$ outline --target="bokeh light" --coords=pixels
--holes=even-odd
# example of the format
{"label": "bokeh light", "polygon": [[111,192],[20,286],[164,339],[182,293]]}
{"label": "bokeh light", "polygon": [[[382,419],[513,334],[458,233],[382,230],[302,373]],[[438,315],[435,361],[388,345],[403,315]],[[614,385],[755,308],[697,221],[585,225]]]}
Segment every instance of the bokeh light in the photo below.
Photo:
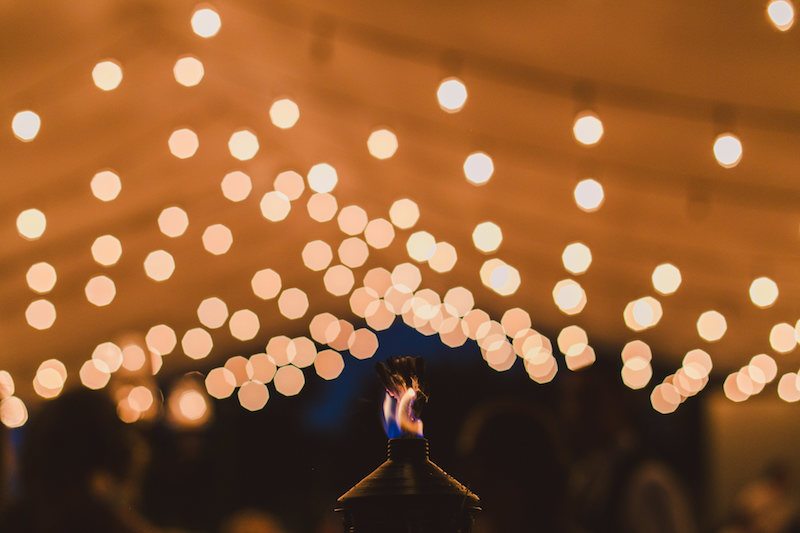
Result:
{"label": "bokeh light", "polygon": [[235,158],[241,161],[251,160],[258,152],[260,147],[258,139],[252,131],[248,130],[238,130],[231,135],[228,142],[229,153]]}
{"label": "bokeh light", "polygon": [[566,246],[562,254],[562,262],[566,270],[577,275],[585,273],[591,264],[592,260],[592,256],[590,248],[583,243],[577,242]]}
{"label": "bokeh light", "polygon": [[23,426],[28,421],[28,411],[23,401],[19,398],[15,396],[11,396],[0,401],[0,421],[7,427],[12,429]]}
{"label": "bokeh light", "polygon": [[173,68],[173,74],[176,81],[181,85],[188,87],[193,87],[198,85],[203,79],[205,72],[203,63],[197,58],[193,56],[183,56],[177,60]]}
{"label": "bokeh light", "polygon": [[440,108],[449,113],[454,113],[463,109],[468,97],[468,93],[465,84],[459,79],[454,77],[450,77],[441,82],[437,90],[437,98]]}
{"label": "bokeh light", "polygon": [[301,255],[304,265],[312,271],[321,271],[327,269],[333,258],[333,253],[331,247],[325,242],[321,240],[315,240],[306,244],[303,249]]}
{"label": "bokeh light", "polygon": [[273,381],[276,391],[285,396],[293,396],[299,394],[305,383],[305,379],[302,371],[298,368],[294,366],[288,365],[278,369]]}
{"label": "bokeh light", "polygon": [[725,133],[716,137],[713,146],[713,154],[719,165],[725,168],[732,168],[738,165],[742,158],[743,150],[742,144],[739,138],[735,135],[731,133]]}
{"label": "bokeh light", "polygon": [[358,359],[366,359],[371,357],[376,353],[379,346],[379,342],[377,336],[371,330],[364,328],[355,329],[348,337],[347,342],[347,347],[351,355]]}
{"label": "bokeh light", "polygon": [[769,19],[777,30],[786,31],[793,27],[795,16],[794,6],[791,0],[771,0],[768,4],[766,12]]}
{"label": "bokeh light", "polygon": [[87,388],[94,390],[98,390],[104,388],[110,380],[111,375],[107,365],[102,361],[93,358],[83,363],[79,371],[79,377],[83,385]]}
{"label": "bokeh light", "polygon": [[57,281],[57,274],[55,268],[47,262],[38,262],[31,266],[26,273],[26,281],[29,288],[36,293],[43,294],[50,292],[54,287]]}
{"label": "bokeh light", "polygon": [[189,330],[184,334],[181,340],[181,346],[185,355],[192,359],[202,359],[208,356],[213,347],[213,341],[209,332],[202,328],[198,327]]}
{"label": "bokeh light", "polygon": [[37,113],[29,110],[25,110],[17,113],[13,117],[11,125],[14,136],[19,140],[25,142],[30,142],[38,135],[41,128],[41,119]]}
{"label": "bokeh light", "polygon": [[582,211],[589,212],[596,212],[602,205],[605,198],[603,186],[596,180],[591,178],[587,178],[580,181],[576,186],[573,193],[576,204]]}
{"label": "bokeh light", "polygon": [[186,128],[182,128],[172,132],[168,140],[168,146],[171,154],[180,159],[186,159],[195,155],[199,147],[199,139],[196,133],[190,129]]}
{"label": "bokeh light", "polygon": [[307,203],[307,210],[311,218],[318,222],[327,222],[335,217],[338,209],[338,203],[333,195],[326,193],[314,193],[309,199]]}
{"label": "bokeh light", "polygon": [[325,380],[332,380],[337,378],[341,373],[344,368],[344,361],[340,353],[330,349],[326,349],[319,352],[314,361],[314,367],[317,374]]}
{"label": "bokeh light", "polygon": [[594,112],[585,111],[578,114],[573,125],[573,133],[574,137],[580,144],[588,146],[595,145],[600,141],[604,134],[604,125],[598,116]]}
{"label": "bokeh light", "polygon": [[354,205],[350,205],[341,209],[337,217],[337,222],[340,229],[343,233],[352,236],[358,235],[363,232],[368,222],[368,217],[366,211],[361,207]]}
{"label": "bokeh light", "polygon": [[487,154],[483,152],[474,152],[467,157],[464,163],[463,168],[466,179],[471,183],[475,185],[482,185],[488,182],[491,178],[494,172],[494,164],[492,158]]}
{"label": "bokeh light", "polygon": [[203,38],[210,38],[214,36],[220,31],[221,25],[221,19],[218,13],[213,9],[209,7],[202,7],[193,12],[191,19],[191,26],[194,33]]}
{"label": "bokeh light", "polygon": [[273,125],[282,129],[288,129],[294,126],[298,121],[300,117],[300,111],[298,105],[293,101],[287,98],[283,98],[274,101],[270,107],[269,112],[270,119]]}
{"label": "bokeh light", "polygon": [[769,337],[770,346],[777,352],[785,354],[794,350],[797,345],[797,339],[795,336],[795,330],[789,323],[780,323],[773,326],[771,329]]}
{"label": "bokeh light", "polygon": [[378,159],[383,160],[390,158],[395,154],[398,148],[398,141],[396,135],[391,131],[387,129],[379,129],[372,132],[369,136],[367,142],[368,152],[374,157]]}
{"label": "bokeh light", "polygon": [[342,264],[350,268],[357,268],[365,264],[369,256],[369,250],[365,241],[357,237],[350,237],[343,240],[337,251],[339,259]]}
{"label": "bokeh light", "polygon": [[291,319],[298,319],[305,315],[308,309],[309,303],[307,295],[301,290],[297,288],[289,288],[282,292],[278,300],[278,305],[280,313],[285,317]]}
{"label": "bokeh light", "polygon": [[187,213],[183,209],[173,206],[164,209],[159,215],[158,220],[159,230],[168,237],[175,238],[183,235],[188,228],[189,222]]}
{"label": "bokeh light", "polygon": [[109,202],[117,198],[121,191],[122,186],[120,177],[114,172],[110,170],[103,170],[94,175],[90,182],[90,188],[94,196],[98,199],[105,202]]}
{"label": "bokeh light", "polygon": [[410,229],[418,222],[420,215],[419,207],[413,200],[405,198],[394,202],[390,208],[390,220],[398,229]]}
{"label": "bokeh light", "polygon": [[224,197],[233,202],[240,202],[246,199],[252,191],[252,181],[249,175],[241,171],[233,171],[226,174],[221,181],[220,185]]}
{"label": "bokeh light", "polygon": [[267,403],[269,399],[269,392],[265,384],[254,381],[248,381],[242,385],[238,393],[238,398],[241,406],[250,411],[256,411],[262,409]]}
{"label": "bokeh light", "polygon": [[635,331],[641,331],[653,327],[658,324],[663,315],[662,307],[659,301],[649,295],[632,301],[627,304],[623,314],[623,318],[627,327]]}
{"label": "bokeh light", "polygon": [[305,189],[305,183],[303,177],[298,173],[292,170],[287,170],[279,173],[272,184],[275,190],[282,193],[291,201],[299,199]]}
{"label": "bokeh light", "polygon": [[444,241],[436,243],[434,254],[429,258],[428,263],[431,269],[436,272],[443,273],[451,271],[454,267],[458,258],[457,252],[454,246],[447,242]]}
{"label": "bokeh light", "polygon": [[338,175],[334,167],[327,163],[318,163],[311,167],[307,175],[307,180],[310,188],[317,193],[329,193],[334,190],[338,182]]}
{"label": "bokeh light", "polygon": [[112,279],[104,275],[100,275],[92,278],[88,281],[85,287],[85,295],[88,301],[94,305],[100,307],[109,305],[114,299],[116,295],[116,287]]}
{"label": "bokeh light", "polygon": [[19,214],[16,220],[16,225],[18,233],[24,238],[28,240],[35,240],[41,237],[46,229],[47,223],[44,213],[37,209],[31,208],[23,211]]}
{"label": "bokeh light", "polygon": [[501,245],[503,238],[502,230],[498,225],[489,221],[477,224],[472,233],[472,237],[473,243],[478,250],[484,253],[491,253],[496,251]]}
{"label": "bokeh light", "polygon": [[291,210],[291,204],[287,196],[278,191],[270,191],[264,194],[260,202],[261,215],[266,219],[273,222],[278,222],[284,220],[289,214]]}
{"label": "bokeh light", "polygon": [[651,278],[654,289],[662,295],[669,295],[675,293],[682,283],[682,278],[680,270],[674,265],[669,263],[662,263],[655,268],[652,274]]}
{"label": "bokeh light", "polygon": [[696,324],[698,333],[701,338],[709,342],[715,342],[721,339],[725,334],[727,330],[727,322],[724,316],[716,310],[710,310],[702,313],[698,319]]}
{"label": "bokeh light", "polygon": [[222,327],[228,318],[229,314],[228,308],[225,302],[221,299],[217,297],[211,297],[205,299],[198,305],[197,312],[198,319],[202,325],[210,329],[216,329]]}
{"label": "bokeh light", "polygon": [[480,270],[480,276],[483,284],[502,296],[508,296],[516,292],[521,283],[521,278],[518,270],[512,266],[497,258],[485,261]]}
{"label": "bokeh light", "polygon": [[343,296],[349,294],[355,282],[353,274],[351,269],[343,265],[334,265],[325,272],[323,279],[326,290],[331,294],[335,296]]}
{"label": "bokeh light", "polygon": [[161,282],[170,278],[174,272],[175,268],[175,262],[173,256],[165,250],[156,250],[149,253],[145,259],[144,264],[144,269],[147,276],[155,281]]}
{"label": "bokeh light", "polygon": [[406,244],[406,248],[409,256],[416,261],[421,262],[428,261],[434,254],[436,250],[436,241],[433,235],[426,231],[417,231],[409,236]]}
{"label": "bokeh light", "polygon": [[569,279],[558,281],[552,292],[554,301],[559,310],[568,315],[574,315],[580,313],[584,308],[587,302],[587,298],[584,290],[580,284],[573,280]]}
{"label": "bokeh light", "polygon": [[123,356],[121,348],[116,344],[112,342],[102,342],[96,346],[92,353],[92,360],[103,364],[99,368],[110,373],[116,372],[121,368],[123,360]]}
{"label": "bokeh light", "polygon": [[54,324],[57,315],[55,306],[49,301],[44,299],[40,299],[32,302],[26,309],[25,314],[26,322],[35,329],[40,330],[48,329]]}
{"label": "bokeh light", "polygon": [[257,271],[251,279],[251,287],[254,294],[258,297],[264,300],[275,298],[281,290],[282,282],[280,275],[274,270],[268,268]]}
{"label": "bokeh light", "polygon": [[364,237],[368,245],[376,249],[385,249],[392,243],[395,237],[395,232],[393,224],[384,218],[378,218],[369,221],[364,230]]}
{"label": "bokeh light", "polygon": [[94,260],[99,264],[103,266],[112,266],[118,262],[122,254],[122,246],[120,240],[111,235],[104,235],[95,239],[91,247],[91,253]]}
{"label": "bokeh light", "polygon": [[765,277],[759,277],[752,281],[749,290],[749,295],[753,304],[760,308],[767,308],[772,306],[778,298],[779,292],[778,286],[772,279]]}
{"label": "bokeh light", "polygon": [[145,342],[149,350],[162,356],[169,354],[173,351],[177,343],[177,338],[173,329],[165,324],[160,324],[150,328],[145,337]]}
{"label": "bokeh light", "polygon": [[104,91],[110,91],[116,89],[120,84],[123,78],[123,74],[121,66],[115,60],[105,60],[97,63],[93,68],[92,73],[92,78],[95,85],[100,89]]}
{"label": "bokeh light", "polygon": [[232,245],[233,241],[233,234],[227,226],[220,224],[214,224],[205,229],[202,236],[203,247],[210,253],[214,255],[222,255],[228,252]]}
{"label": "bokeh light", "polygon": [[236,311],[230,316],[229,325],[230,332],[233,337],[241,341],[246,341],[255,338],[260,328],[260,322],[258,316],[252,311],[248,309],[242,309]]}

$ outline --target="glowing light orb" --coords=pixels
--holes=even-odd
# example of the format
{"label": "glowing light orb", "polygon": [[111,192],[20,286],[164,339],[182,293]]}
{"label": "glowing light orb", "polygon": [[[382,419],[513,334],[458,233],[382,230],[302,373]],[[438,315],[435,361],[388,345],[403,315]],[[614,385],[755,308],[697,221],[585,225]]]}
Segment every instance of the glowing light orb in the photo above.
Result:
{"label": "glowing light orb", "polygon": [[749,290],[749,295],[753,304],[760,308],[767,308],[772,306],[778,298],[779,292],[778,286],[772,279],[765,277],[760,277],[752,281]]}
{"label": "glowing light orb", "polygon": [[317,222],[327,222],[334,218],[338,210],[338,203],[333,195],[326,193],[314,193],[309,199],[307,203],[307,210],[310,217]]}
{"label": "glowing light orb", "polygon": [[319,376],[326,380],[332,380],[337,378],[341,373],[344,368],[344,361],[340,353],[330,349],[326,349],[319,352],[313,364],[316,372]]}
{"label": "glowing light orb", "polygon": [[146,275],[155,281],[159,282],[164,281],[170,278],[174,272],[175,268],[175,262],[173,256],[165,250],[157,250],[149,253],[144,262],[144,268]]}
{"label": "glowing light orb", "polygon": [[709,342],[715,342],[721,339],[725,334],[727,330],[727,323],[725,317],[720,313],[714,310],[710,310],[702,313],[697,321],[697,330],[700,337]]}
{"label": "glowing light orb", "polygon": [[554,302],[560,311],[568,315],[574,315],[580,313],[586,305],[587,301],[585,292],[581,285],[575,281],[570,279],[560,280],[555,286],[552,293]]}
{"label": "glowing light orb", "polygon": [[116,264],[119,260],[122,254],[122,249],[121,242],[115,237],[111,235],[104,235],[95,239],[91,247],[92,258],[99,264],[105,266],[110,266]]}
{"label": "glowing light orb", "polygon": [[577,275],[585,273],[591,264],[592,260],[592,256],[590,248],[583,243],[577,242],[566,246],[562,254],[562,262],[566,270]]}
{"label": "glowing light orb", "polygon": [[657,266],[653,272],[651,278],[654,289],[662,295],[669,295],[675,293],[682,283],[682,277],[679,269],[675,266],[669,263],[664,263]]}
{"label": "glowing light orb", "polygon": [[26,322],[35,329],[42,330],[50,328],[55,321],[57,316],[55,307],[50,301],[43,299],[33,301],[26,309],[25,314]]}
{"label": "glowing light orb", "polygon": [[267,403],[269,399],[269,393],[267,387],[261,383],[253,381],[249,381],[243,384],[238,393],[238,398],[241,406],[250,411],[256,411],[262,409]]}
{"label": "glowing light orb", "polygon": [[192,359],[202,359],[208,356],[213,347],[213,341],[209,332],[202,328],[197,327],[189,330],[184,334],[181,340],[181,345],[185,355]]}
{"label": "glowing light orb", "polygon": [[429,267],[436,272],[443,273],[451,271],[454,267],[458,259],[456,248],[451,244],[445,241],[436,243],[434,254],[428,260]]}
{"label": "glowing light orb", "polygon": [[181,208],[173,206],[163,209],[158,218],[158,224],[160,232],[168,237],[174,238],[182,236],[188,228],[189,222],[187,213]]}
{"label": "glowing light orb", "polygon": [[352,236],[358,235],[363,232],[368,222],[368,217],[366,211],[361,207],[354,205],[350,205],[341,209],[337,217],[337,222],[340,229],[343,233]]}
{"label": "glowing light orb", "polygon": [[428,261],[434,254],[436,250],[436,241],[433,235],[425,231],[418,231],[409,236],[406,244],[406,248],[409,256],[416,261],[421,262]]}
{"label": "glowing light orb", "polygon": [[777,352],[784,354],[793,351],[797,345],[797,340],[795,336],[795,330],[789,323],[780,323],[773,326],[770,331],[769,340],[771,347]]}
{"label": "glowing light orb", "polygon": [[226,174],[220,183],[221,189],[225,198],[233,202],[240,202],[246,199],[252,191],[252,181],[250,176],[240,171],[233,171]]}
{"label": "glowing light orb", "polygon": [[326,242],[319,240],[309,242],[305,245],[301,254],[304,265],[312,271],[321,271],[327,269],[333,259],[333,253],[331,247]]}
{"label": "glowing light orb", "polygon": [[57,274],[55,268],[47,262],[40,262],[31,266],[26,273],[26,281],[29,288],[36,293],[43,294],[50,292],[56,284],[57,278]]}
{"label": "glowing light orb", "polygon": [[264,300],[275,298],[281,290],[282,282],[280,275],[272,269],[266,268],[255,273],[251,280],[251,287],[254,294],[258,297]]}
{"label": "glowing light orb", "polygon": [[123,78],[123,73],[121,67],[116,61],[110,60],[106,60],[100,62],[95,65],[92,71],[92,78],[95,85],[100,89],[104,91],[110,91],[116,89],[120,84]]}
{"label": "glowing light orb", "polygon": [[229,153],[235,158],[241,161],[251,160],[258,152],[260,147],[258,139],[252,131],[248,130],[238,130],[231,135],[228,142]]}
{"label": "glowing light orb", "polygon": [[718,164],[724,168],[732,168],[738,165],[742,158],[743,152],[742,144],[739,138],[735,135],[731,133],[725,133],[718,136],[715,140],[713,146],[713,153]]}
{"label": "glowing light orb", "polygon": [[203,63],[197,58],[193,56],[183,56],[177,60],[173,68],[173,74],[177,83],[186,87],[193,87],[198,85],[203,79],[205,73]]}
{"label": "glowing light orb", "polygon": [[298,121],[300,117],[300,111],[298,105],[293,101],[287,98],[283,98],[274,101],[270,107],[269,112],[270,119],[273,125],[281,129],[288,129],[294,126]]}
{"label": "glowing light orb", "polygon": [[229,329],[233,337],[241,341],[245,341],[253,339],[257,335],[260,328],[260,322],[258,316],[252,311],[248,309],[244,309],[234,312],[231,316],[229,322]]}
{"label": "glowing light orb", "polygon": [[488,182],[491,178],[494,172],[494,164],[492,158],[487,154],[483,152],[476,152],[469,155],[466,159],[463,166],[464,173],[467,180],[474,185],[482,185]]}
{"label": "glowing light orb", "polygon": [[30,142],[37,136],[41,128],[41,120],[38,114],[29,110],[17,112],[12,119],[11,125],[14,136],[19,140],[25,142]]}
{"label": "glowing light orb", "polygon": [[517,291],[521,283],[521,278],[518,270],[512,266],[499,259],[490,259],[483,264],[480,270],[480,276],[483,284],[497,293],[503,296],[509,296]]}
{"label": "glowing light orb", "polygon": [[203,247],[210,253],[214,255],[222,255],[228,252],[232,245],[233,241],[233,235],[229,228],[221,224],[214,224],[205,229],[202,236]]}
{"label": "glowing light orb", "polygon": [[302,370],[294,366],[288,365],[278,369],[273,381],[276,391],[285,396],[293,396],[298,394],[302,389],[305,383],[305,379]]}
{"label": "glowing light orb", "polygon": [[278,222],[286,219],[291,210],[291,204],[288,198],[282,193],[278,191],[270,191],[264,194],[260,202],[261,215],[266,219],[273,222]]}
{"label": "glowing light orb", "polygon": [[117,198],[121,190],[122,186],[120,178],[115,172],[108,170],[98,172],[94,175],[90,183],[90,187],[93,195],[98,199],[105,202],[109,202]]}
{"label": "glowing light orb", "polygon": [[437,98],[440,108],[449,113],[455,113],[463,109],[468,97],[468,93],[465,84],[459,79],[454,77],[450,77],[441,82],[437,90]]}
{"label": "glowing light orb", "polygon": [[23,401],[19,397],[11,396],[0,401],[0,421],[7,427],[12,429],[23,426],[28,421],[28,411]]}
{"label": "glowing light orb", "polygon": [[396,135],[391,131],[387,129],[379,129],[372,132],[369,136],[367,142],[368,152],[377,159],[384,160],[392,157],[396,152],[398,148],[398,141]]}
{"label": "glowing light orb", "polygon": [[221,25],[221,19],[218,13],[213,9],[209,7],[204,7],[196,10],[192,15],[191,20],[191,28],[195,34],[203,38],[210,38],[214,36],[220,31]]}
{"label": "glowing light orb", "polygon": [[108,306],[114,299],[116,295],[116,288],[112,279],[104,275],[100,275],[92,278],[88,281],[85,287],[85,295],[88,301],[94,305],[100,307]]}
{"label": "glowing light orb", "polygon": [[420,216],[419,206],[412,200],[406,198],[394,201],[390,209],[390,220],[398,229],[409,229],[416,225]]}
{"label": "glowing light orb", "polygon": [[309,306],[308,296],[301,290],[297,288],[289,288],[282,292],[278,300],[278,305],[280,313],[285,317],[289,319],[298,319],[305,315]]}
{"label": "glowing light orb", "polygon": [[177,343],[177,338],[173,329],[163,323],[150,328],[145,337],[145,343],[150,350],[162,356],[169,354],[173,351]]}
{"label": "glowing light orb", "polygon": [[199,147],[199,139],[196,133],[190,129],[186,128],[182,128],[172,132],[168,140],[168,146],[172,155],[180,159],[186,159],[195,155]]}
{"label": "glowing light orb", "polygon": [[585,146],[591,146],[596,144],[600,141],[604,134],[604,127],[602,122],[596,114],[587,111],[579,114],[576,118],[573,125],[573,134],[576,141]]}
{"label": "glowing light orb", "polygon": [[350,268],[357,268],[365,264],[369,256],[369,250],[365,241],[357,237],[350,237],[342,241],[338,249],[338,256],[342,264]]}
{"label": "glowing light orb", "polygon": [[326,290],[331,294],[335,296],[343,296],[350,293],[355,282],[354,277],[351,269],[343,265],[334,265],[325,272],[323,279]]}
{"label": "glowing light orb", "polygon": [[229,315],[228,307],[224,301],[217,297],[212,297],[202,300],[197,309],[197,315],[199,320],[202,325],[210,329],[216,329],[224,325]]}
{"label": "glowing light orb", "polygon": [[16,220],[16,225],[18,233],[24,238],[28,240],[35,240],[40,238],[46,230],[47,222],[44,213],[37,209],[31,208],[23,211],[19,214]]}
{"label": "glowing light orb", "polygon": [[595,179],[589,178],[580,181],[576,186],[573,194],[576,204],[582,211],[589,212],[596,212],[602,205],[605,199],[603,186]]}
{"label": "glowing light orb", "polygon": [[787,31],[793,26],[795,17],[794,4],[789,0],[771,0],[768,5],[766,11],[769,19],[775,27],[777,29],[781,31]]}
{"label": "glowing light orb", "polygon": [[478,250],[484,253],[491,253],[496,251],[501,245],[503,238],[502,230],[497,224],[488,221],[477,224],[472,233],[472,237],[473,243]]}
{"label": "glowing light orb", "polygon": [[307,175],[307,180],[310,188],[317,193],[329,193],[334,190],[338,182],[338,175],[334,167],[327,163],[318,163],[311,167]]}

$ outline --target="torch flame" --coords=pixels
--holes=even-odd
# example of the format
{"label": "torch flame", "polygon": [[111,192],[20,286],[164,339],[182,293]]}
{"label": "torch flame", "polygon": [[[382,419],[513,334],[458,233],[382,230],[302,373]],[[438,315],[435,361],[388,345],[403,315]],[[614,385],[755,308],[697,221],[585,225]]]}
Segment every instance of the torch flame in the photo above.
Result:
{"label": "torch flame", "polygon": [[414,402],[417,397],[417,392],[412,388],[408,388],[402,395],[398,401],[391,393],[386,393],[383,404],[383,411],[384,427],[389,438],[410,437],[423,437],[423,422],[414,415],[413,406]]}

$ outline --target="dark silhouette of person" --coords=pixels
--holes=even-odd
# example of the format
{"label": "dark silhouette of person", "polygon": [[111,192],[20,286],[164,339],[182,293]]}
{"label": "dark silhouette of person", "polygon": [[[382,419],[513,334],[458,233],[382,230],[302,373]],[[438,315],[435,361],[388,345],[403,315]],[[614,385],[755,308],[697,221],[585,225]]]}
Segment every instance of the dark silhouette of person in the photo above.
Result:
{"label": "dark silhouette of person", "polygon": [[154,531],[133,509],[138,475],[145,465],[147,453],[142,440],[138,440],[132,428],[119,419],[112,401],[105,393],[80,389],[67,392],[59,398],[44,404],[29,423],[21,451],[19,470],[20,496],[0,518],[0,531],[42,533],[149,533]]}

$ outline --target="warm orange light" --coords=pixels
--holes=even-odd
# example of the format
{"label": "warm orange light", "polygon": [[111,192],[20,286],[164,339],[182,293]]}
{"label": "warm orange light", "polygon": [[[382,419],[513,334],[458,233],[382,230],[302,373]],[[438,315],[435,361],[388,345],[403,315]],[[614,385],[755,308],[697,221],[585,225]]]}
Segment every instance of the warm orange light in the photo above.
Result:
{"label": "warm orange light", "polygon": [[100,89],[104,91],[110,91],[116,89],[120,84],[123,78],[122,70],[119,64],[113,60],[106,60],[97,63],[92,70],[92,76],[94,84]]}
{"label": "warm orange light", "polygon": [[396,135],[391,131],[387,129],[379,129],[372,132],[369,136],[367,142],[368,152],[377,159],[384,160],[392,157],[396,152],[398,148],[398,141]]}
{"label": "warm orange light", "polygon": [[420,217],[420,213],[418,205],[412,200],[406,198],[395,201],[390,208],[390,219],[393,224],[400,229],[409,229],[415,225]]}
{"label": "warm orange light", "polygon": [[38,114],[29,110],[25,110],[17,113],[13,117],[11,126],[14,136],[19,140],[25,142],[30,142],[37,136],[41,128],[41,120]]}
{"label": "warm orange light", "polygon": [[189,222],[187,213],[181,208],[173,206],[165,209],[161,212],[158,218],[158,225],[161,232],[168,237],[175,238],[183,235],[188,227]]}
{"label": "warm orange light", "polygon": [[713,154],[719,165],[725,168],[732,168],[738,165],[742,158],[743,150],[741,141],[737,136],[731,133],[725,133],[720,135],[715,139],[713,147]]}
{"label": "warm orange light", "polygon": [[40,294],[44,294],[50,292],[56,284],[57,278],[57,274],[55,268],[47,262],[40,262],[31,266],[26,273],[26,282],[31,290]]}
{"label": "warm orange light", "polygon": [[195,155],[199,147],[199,138],[195,132],[187,128],[182,128],[172,132],[168,140],[168,146],[171,154],[180,159],[186,159]]}
{"label": "warm orange light", "polygon": [[484,185],[490,180],[494,172],[494,164],[492,158],[487,154],[483,152],[474,152],[467,157],[464,163],[463,168],[466,179],[474,185]]}
{"label": "warm orange light", "polygon": [[177,60],[173,68],[174,79],[180,84],[186,87],[193,87],[198,85],[202,80],[205,73],[203,64],[200,60],[193,56],[183,56]]}
{"label": "warm orange light", "polygon": [[90,182],[90,187],[93,195],[98,199],[105,202],[109,202],[117,198],[121,191],[122,186],[120,176],[111,170],[103,170],[94,175]]}
{"label": "warm orange light", "polygon": [[26,209],[19,214],[16,220],[17,231],[22,237],[28,240],[36,240],[42,236],[46,228],[47,223],[44,213],[37,209]]}
{"label": "warm orange light", "polygon": [[92,278],[88,281],[85,287],[85,293],[87,300],[95,306],[102,307],[109,305],[114,299],[116,295],[116,287],[112,279],[104,275],[100,275]]}
{"label": "warm orange light", "polygon": [[592,112],[586,111],[581,113],[577,116],[573,125],[573,135],[578,142],[583,145],[590,146],[599,143],[604,134],[604,127],[602,122],[598,116]]}
{"label": "warm orange light", "polygon": [[195,11],[191,18],[191,26],[194,33],[203,38],[210,38],[214,36],[220,31],[221,25],[221,19],[218,13],[212,7],[203,7]]}
{"label": "warm orange light", "polygon": [[465,84],[459,79],[454,77],[450,77],[441,82],[437,90],[437,99],[441,109],[449,113],[454,113],[460,111],[464,106],[468,98],[468,94]]}
{"label": "warm orange light", "polygon": [[253,339],[257,335],[260,328],[260,322],[258,316],[252,311],[248,309],[244,309],[234,312],[231,316],[229,322],[229,329],[233,337],[241,341],[245,341]]}
{"label": "warm orange light", "polygon": [[246,199],[252,191],[252,180],[248,175],[240,171],[233,171],[226,174],[223,178],[220,184],[224,197],[233,202],[240,202]]}
{"label": "warm orange light", "polygon": [[255,295],[260,298],[266,300],[276,297],[281,290],[282,282],[280,275],[272,269],[266,268],[255,273],[251,280],[251,287]]}

